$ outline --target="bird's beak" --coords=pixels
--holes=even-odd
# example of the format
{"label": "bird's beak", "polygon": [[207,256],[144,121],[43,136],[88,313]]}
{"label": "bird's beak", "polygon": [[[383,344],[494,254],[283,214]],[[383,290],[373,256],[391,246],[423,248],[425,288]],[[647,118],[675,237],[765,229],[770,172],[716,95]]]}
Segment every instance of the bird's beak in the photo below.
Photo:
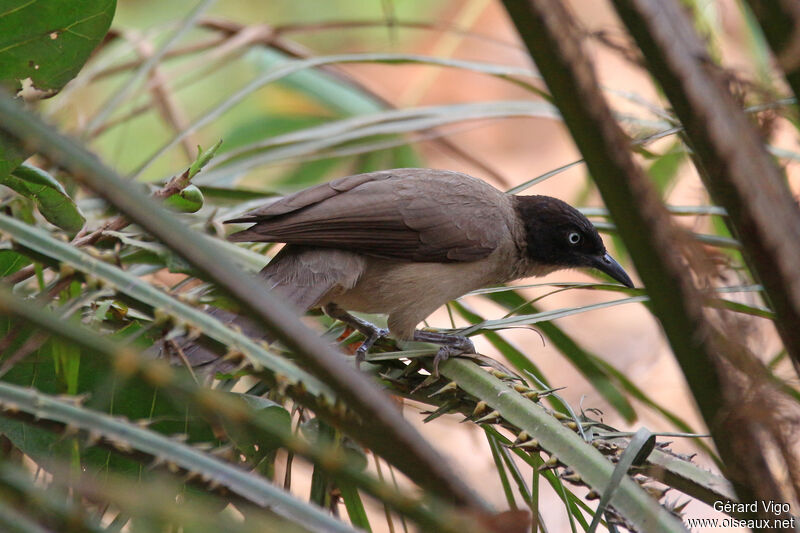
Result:
{"label": "bird's beak", "polygon": [[630,288],[634,288],[634,285],[630,278],[620,264],[607,253],[602,256],[596,256],[593,262],[593,267],[605,273],[617,281]]}

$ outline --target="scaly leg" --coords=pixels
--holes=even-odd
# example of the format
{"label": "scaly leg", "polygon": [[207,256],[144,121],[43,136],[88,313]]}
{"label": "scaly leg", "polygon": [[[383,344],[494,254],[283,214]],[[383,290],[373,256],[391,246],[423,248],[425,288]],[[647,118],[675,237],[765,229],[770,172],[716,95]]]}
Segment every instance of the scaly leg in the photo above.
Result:
{"label": "scaly leg", "polygon": [[438,377],[438,370],[439,364],[452,356],[457,356],[465,353],[470,354],[476,353],[473,343],[467,337],[423,330],[415,330],[413,339],[416,341],[433,343],[442,345],[434,358],[434,375]]}
{"label": "scaly leg", "polygon": [[356,350],[356,367],[360,369],[360,365],[365,359],[366,355],[373,345],[380,339],[389,335],[388,329],[379,328],[371,323],[354,316],[337,306],[336,304],[331,303],[324,306],[324,310],[327,315],[342,322],[358,331],[364,335],[365,339],[361,346]]}

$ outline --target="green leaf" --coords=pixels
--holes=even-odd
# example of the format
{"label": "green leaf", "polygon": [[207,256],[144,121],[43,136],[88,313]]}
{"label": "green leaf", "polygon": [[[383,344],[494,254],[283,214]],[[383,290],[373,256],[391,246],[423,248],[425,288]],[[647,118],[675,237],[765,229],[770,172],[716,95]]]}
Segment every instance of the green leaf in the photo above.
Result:
{"label": "green leaf", "polygon": [[188,175],[188,179],[190,180],[201,171],[207,163],[211,161],[221,146],[223,141],[221,139],[207,150],[203,150],[201,146],[197,145],[198,151],[198,155],[196,159],[189,168]]}
{"label": "green leaf", "polygon": [[353,483],[343,480],[337,480],[336,483],[352,524],[356,527],[368,532],[372,531],[366,511],[357,488]]}
{"label": "green leaf", "polygon": [[186,213],[193,213],[199,211],[202,207],[204,203],[204,197],[200,189],[193,185],[189,185],[178,193],[172,195],[165,199],[165,205],[176,211]]}
{"label": "green leaf", "polygon": [[[116,6],[116,0],[50,0],[43,2],[28,0],[0,0],[0,85],[12,90],[19,90],[22,86],[21,81],[29,79],[34,87],[40,91],[53,92],[60,89],[77,74],[91,53],[108,31]],[[0,177],[7,176],[31,154],[4,135],[0,135]]]}
{"label": "green leaf", "polygon": [[76,232],[84,226],[85,219],[76,205],[58,181],[43,170],[27,164],[22,164],[10,175],[3,177],[0,173],[0,184],[7,186],[16,192],[34,201],[41,214],[51,223],[69,232]]}
{"label": "green leaf", "polygon": [[0,277],[11,275],[30,263],[29,259],[16,251],[10,250],[0,250]]}
{"label": "green leaf", "polygon": [[116,0],[51,0],[43,1],[19,0],[2,0],[0,4],[0,80],[21,80],[29,78],[38,90],[58,90],[74,77],[107,32],[115,12]]}
{"label": "green leaf", "polygon": [[199,187],[205,198],[210,202],[216,204],[238,204],[251,200],[264,199],[276,196],[276,193],[269,191],[263,191],[244,188],[239,188],[217,187],[205,185]]}

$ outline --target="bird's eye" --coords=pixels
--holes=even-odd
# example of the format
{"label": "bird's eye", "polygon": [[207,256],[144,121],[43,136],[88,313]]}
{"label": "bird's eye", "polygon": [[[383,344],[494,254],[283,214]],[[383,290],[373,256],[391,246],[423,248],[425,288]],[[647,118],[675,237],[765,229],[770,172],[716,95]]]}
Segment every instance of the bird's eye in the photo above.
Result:
{"label": "bird's eye", "polygon": [[581,235],[576,232],[573,232],[569,233],[568,238],[570,244],[574,245],[578,244],[581,240]]}

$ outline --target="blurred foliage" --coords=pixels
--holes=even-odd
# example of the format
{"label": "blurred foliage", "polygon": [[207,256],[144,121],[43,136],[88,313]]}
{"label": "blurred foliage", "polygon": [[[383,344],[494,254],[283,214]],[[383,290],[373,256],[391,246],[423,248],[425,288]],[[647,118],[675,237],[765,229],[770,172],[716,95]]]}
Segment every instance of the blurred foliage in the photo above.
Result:
{"label": "blurred foliage", "polygon": [[[316,415],[326,411],[327,389],[292,363],[291,354],[279,345],[262,346],[197,311],[207,304],[230,305],[192,266],[119,214],[73,176],[38,155],[17,168],[24,158],[3,142],[0,271],[9,290],[0,300],[0,409],[0,495],[0,524],[16,513],[45,528],[77,523],[76,530],[118,531],[128,523],[134,532],[172,529],[244,531],[398,530],[409,522],[442,529],[455,511],[425,494],[413,495],[385,459],[357,445],[360,428],[337,428]],[[221,222],[271,196],[349,174],[388,168],[426,166],[419,144],[453,150],[447,135],[459,127],[525,116],[559,119],[534,72],[526,67],[417,55],[418,41],[441,33],[461,40],[486,38],[443,22],[459,3],[344,0],[317,2],[236,0],[216,3],[128,1],[119,4],[110,34],[104,35],[115,3],[99,0],[80,4],[92,21],[71,53],[51,47],[39,34],[58,10],[26,23],[0,15],[0,45],[31,33],[38,71],[25,62],[0,61],[4,80],[42,76],[42,87],[59,93],[29,104],[121,174],[137,179],[191,227],[248,270],[257,272],[273,249],[262,244],[240,248],[224,242]],[[485,369],[465,369],[474,388],[503,386],[530,405],[515,414],[547,417],[574,432],[563,453],[590,443],[614,463],[623,455],[629,437],[606,425],[591,405],[574,409],[556,393],[560,376],[546,376],[531,353],[510,341],[508,330],[535,327],[623,421],[634,425],[644,412],[683,436],[697,430],[613,365],[557,324],[559,318],[616,305],[647,302],[646,293],[600,282],[495,288],[475,293],[500,311],[486,318],[461,299],[450,306],[471,335],[484,335],[505,361],[477,360]],[[383,343],[369,358],[368,370],[386,390],[431,409],[425,421],[454,413],[483,427],[509,508],[527,508],[541,521],[539,501],[546,492],[557,495],[574,529],[587,529],[595,511],[584,500],[586,482],[520,426],[487,407],[492,398],[476,396],[459,383],[429,378],[429,347]],[[526,89],[524,100],[476,100],[398,109],[370,89],[368,75],[351,76],[340,62],[376,63],[382,70],[414,63],[456,70],[466,81],[482,75]],[[617,113],[665,199],[691,160],[672,112],[636,94],[618,95],[626,106]],[[719,247],[735,245],[722,221],[724,214],[701,197],[697,206],[670,206],[675,216],[694,217],[695,235],[721,260],[720,272],[707,301],[750,317],[770,318],[737,254]],[[243,353],[259,362],[216,374],[160,365],[154,355],[162,343],[200,332],[236,364]],[[774,97],[785,92],[770,73],[762,41],[744,12],[757,81],[748,80],[744,99],[754,117],[796,125],[793,106]],[[678,489],[701,501],[728,498],[725,482],[687,463]],[[544,310],[539,301],[562,290],[620,292],[598,304]],[[319,329],[349,352],[362,338],[319,316]],[[696,10],[698,24],[716,49],[724,49],[722,30],[710,10]],[[656,496],[678,478],[637,477]],[[604,231],[616,234],[605,210],[587,211]],[[310,494],[299,494],[297,477],[309,473],[313,463]],[[532,182],[556,177],[579,162],[566,162]],[[622,525],[633,526],[625,515],[610,513]],[[684,460],[659,444],[658,453]],[[0,2],[1,14],[19,2]],[[667,511],[679,513],[680,505],[665,503]],[[58,16],[78,16],[75,10],[60,10]],[[461,517],[479,531],[482,522]],[[592,466],[597,475],[613,466]]]}

